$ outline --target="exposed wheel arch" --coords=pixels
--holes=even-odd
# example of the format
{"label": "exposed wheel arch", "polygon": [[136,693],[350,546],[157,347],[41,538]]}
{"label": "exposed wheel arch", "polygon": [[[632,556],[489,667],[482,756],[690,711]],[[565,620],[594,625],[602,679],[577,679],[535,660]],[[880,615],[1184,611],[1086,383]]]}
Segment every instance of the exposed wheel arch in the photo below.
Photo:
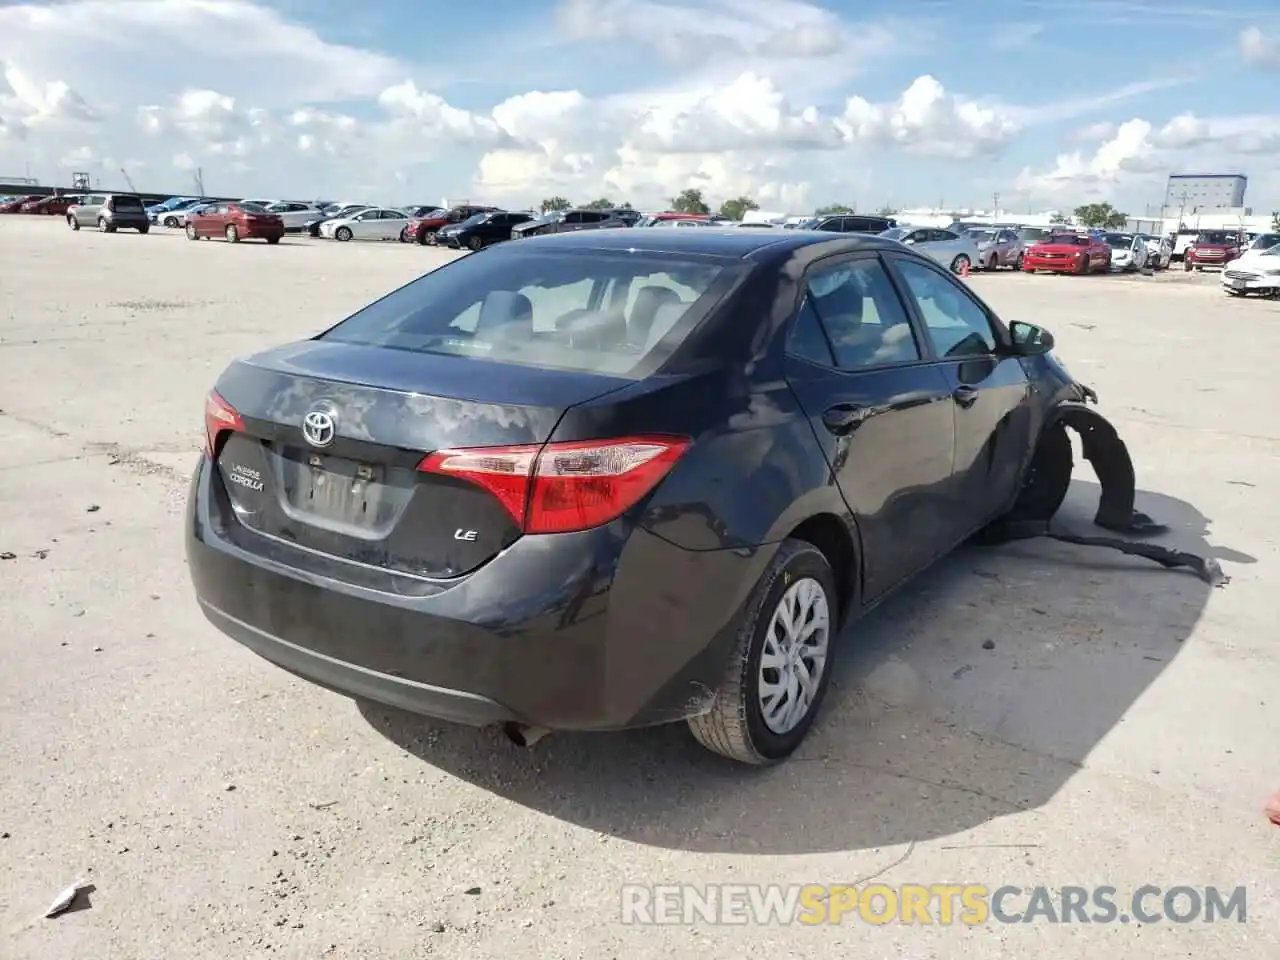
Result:
{"label": "exposed wheel arch", "polygon": [[810,517],[795,527],[787,534],[787,538],[808,542],[822,552],[832,569],[839,590],[838,603],[838,618],[841,625],[847,622],[852,611],[857,608],[861,592],[861,575],[858,549],[854,534],[845,520],[831,513],[821,513]]}

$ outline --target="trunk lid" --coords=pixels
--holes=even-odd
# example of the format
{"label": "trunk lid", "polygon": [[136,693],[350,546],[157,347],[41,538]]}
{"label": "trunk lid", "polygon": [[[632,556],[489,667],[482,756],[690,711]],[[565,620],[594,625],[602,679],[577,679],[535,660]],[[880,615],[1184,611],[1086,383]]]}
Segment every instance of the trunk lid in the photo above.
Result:
{"label": "trunk lid", "polygon": [[[427,453],[448,448],[543,444],[567,409],[630,383],[592,374],[567,373],[446,356],[308,340],[233,363],[219,380],[215,390],[239,415],[240,429],[222,435],[214,460],[229,513],[247,533],[235,537],[244,548],[270,553],[272,540],[388,573],[427,579],[455,578],[476,569],[520,536],[520,528],[498,497],[470,483],[417,470]],[[238,527],[227,515],[228,529]]]}

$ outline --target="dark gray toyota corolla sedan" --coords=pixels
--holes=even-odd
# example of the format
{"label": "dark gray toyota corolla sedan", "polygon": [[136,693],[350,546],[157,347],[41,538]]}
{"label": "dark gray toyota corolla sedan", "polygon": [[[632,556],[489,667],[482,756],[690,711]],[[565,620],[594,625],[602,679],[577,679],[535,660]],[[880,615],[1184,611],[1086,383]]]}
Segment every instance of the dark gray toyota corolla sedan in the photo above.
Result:
{"label": "dark gray toyota corolla sedan", "polygon": [[910,248],[875,237],[810,232],[809,231],[595,231],[500,246],[425,274],[313,338],[235,361],[219,378],[206,407],[207,450],[192,480],[186,529],[191,574],[203,612],[220,630],[282,668],[345,694],[471,725],[505,724],[517,741],[550,730],[607,730],[686,719],[704,746],[746,763],[765,763],[789,756],[813,724],[829,681],[840,626],[1027,497],[1060,501],[1066,486],[1032,465],[1063,414],[1089,396],[1049,354],[1053,338],[1029,323],[1005,324],[964,284]]}

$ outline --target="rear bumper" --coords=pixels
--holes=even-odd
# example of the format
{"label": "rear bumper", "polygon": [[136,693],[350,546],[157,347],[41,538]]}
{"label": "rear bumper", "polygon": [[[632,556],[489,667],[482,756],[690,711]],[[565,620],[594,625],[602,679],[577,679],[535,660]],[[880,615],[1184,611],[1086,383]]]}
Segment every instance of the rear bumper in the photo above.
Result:
{"label": "rear bumper", "polygon": [[372,589],[341,578],[343,564],[274,543],[271,554],[247,551],[229,536],[220,482],[202,457],[190,487],[185,535],[189,569],[203,614],[219,630],[264,658],[308,680],[344,694],[459,723],[480,725],[512,720],[562,730],[610,730],[674,721],[709,709],[746,593],[773,551],[686,551],[640,529],[623,536],[614,526],[574,534],[524,538],[472,574],[456,581]]}

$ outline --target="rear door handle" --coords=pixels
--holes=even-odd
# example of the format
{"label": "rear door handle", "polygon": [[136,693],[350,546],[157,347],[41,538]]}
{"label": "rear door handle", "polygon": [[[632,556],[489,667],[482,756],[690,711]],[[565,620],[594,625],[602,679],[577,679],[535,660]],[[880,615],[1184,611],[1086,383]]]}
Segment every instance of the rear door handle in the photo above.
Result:
{"label": "rear door handle", "polygon": [[952,394],[953,399],[961,408],[969,408],[978,400],[979,392],[973,388],[965,385],[961,385],[954,390]]}
{"label": "rear door handle", "polygon": [[838,436],[847,434],[853,430],[868,414],[867,408],[851,403],[844,403],[832,406],[823,413],[822,418],[825,427],[833,434]]}

